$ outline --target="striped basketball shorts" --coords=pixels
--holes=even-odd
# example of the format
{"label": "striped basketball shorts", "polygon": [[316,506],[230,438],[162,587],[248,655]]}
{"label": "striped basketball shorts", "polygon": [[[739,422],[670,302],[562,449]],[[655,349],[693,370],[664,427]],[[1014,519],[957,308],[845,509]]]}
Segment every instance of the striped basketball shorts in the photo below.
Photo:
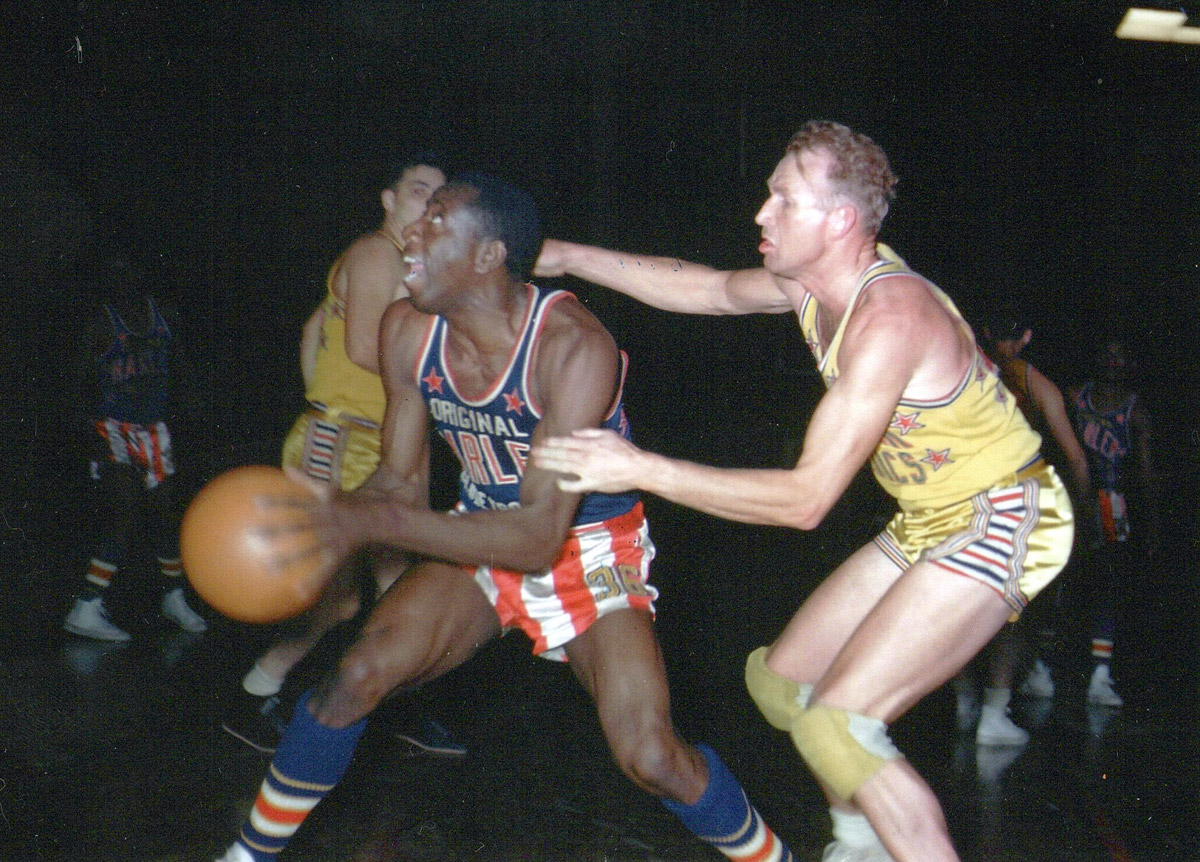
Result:
{"label": "striped basketball shorts", "polygon": [[[171,436],[165,423],[160,421],[146,425],[121,421],[110,417],[95,421],[95,428],[107,444],[108,460],[114,463],[134,466],[144,471],[143,479],[146,489],[153,489],[160,485],[164,479],[175,474]],[[98,478],[98,468],[93,464],[92,472],[94,478]]]}
{"label": "striped basketball shorts", "polygon": [[959,503],[936,509],[899,512],[874,541],[900,568],[907,569],[919,561],[927,561],[951,573],[971,578],[998,592],[1016,615],[1065,567],[1074,538],[1074,519],[1070,501],[1063,484],[1052,467],[1039,460],[1032,466],[1009,476],[988,490]]}
{"label": "striped basketball shorts", "polygon": [[346,491],[354,490],[376,471],[381,457],[380,430],[363,420],[350,421],[314,410],[309,410],[297,418],[284,442],[281,459],[283,466],[296,467],[309,476]]}
{"label": "striped basketball shorts", "polygon": [[588,629],[600,616],[625,608],[645,609],[653,614],[658,591],[648,583],[649,565],[656,553],[640,503],[627,513],[599,523],[574,527],[551,569],[538,573],[521,573],[489,566],[467,568],[495,608],[504,629],[519,628],[533,641],[533,654],[560,662],[566,659],[562,646]]}

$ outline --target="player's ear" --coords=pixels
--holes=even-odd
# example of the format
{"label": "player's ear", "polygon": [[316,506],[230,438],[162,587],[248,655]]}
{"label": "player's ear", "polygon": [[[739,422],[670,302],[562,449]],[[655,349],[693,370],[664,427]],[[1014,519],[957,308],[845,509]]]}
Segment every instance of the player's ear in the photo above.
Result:
{"label": "player's ear", "polygon": [[382,206],[387,213],[392,213],[396,204],[396,194],[393,188],[389,187],[382,190],[380,196]]}
{"label": "player's ear", "polygon": [[1031,340],[1032,336],[1032,329],[1026,328],[1023,333],[1020,344],[1022,348],[1028,345]]}
{"label": "player's ear", "polygon": [[507,250],[503,241],[495,238],[489,238],[479,244],[476,251],[476,270],[482,273],[489,272],[496,268],[505,266],[507,255]]}
{"label": "player's ear", "polygon": [[849,204],[843,204],[829,211],[829,215],[827,223],[835,238],[840,238],[849,234],[857,224],[858,218],[857,210]]}

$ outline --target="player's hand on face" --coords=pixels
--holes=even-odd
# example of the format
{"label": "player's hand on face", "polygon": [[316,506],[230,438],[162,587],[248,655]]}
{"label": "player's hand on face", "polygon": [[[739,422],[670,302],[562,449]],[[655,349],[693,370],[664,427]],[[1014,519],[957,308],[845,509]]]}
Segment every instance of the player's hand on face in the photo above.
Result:
{"label": "player's hand on face", "polygon": [[569,493],[602,492],[617,493],[637,488],[638,457],[642,454],[641,450],[611,430],[590,428],[575,430],[571,436],[549,438],[532,450],[532,461],[538,468],[563,474],[558,480],[558,488]]}

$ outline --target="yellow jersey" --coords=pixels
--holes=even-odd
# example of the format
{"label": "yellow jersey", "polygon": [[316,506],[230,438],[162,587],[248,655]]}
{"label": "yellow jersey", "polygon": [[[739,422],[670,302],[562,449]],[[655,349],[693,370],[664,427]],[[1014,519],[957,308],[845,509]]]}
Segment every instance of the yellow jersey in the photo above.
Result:
{"label": "yellow jersey", "polygon": [[[1017,401],[1001,381],[997,367],[979,348],[958,384],[944,397],[930,401],[899,401],[889,425],[871,457],[872,470],[879,484],[907,511],[937,508],[971,498],[1022,468],[1039,455],[1041,439],[1017,408]],[[801,329],[828,388],[838,377],[838,353],[847,322],[866,290],[882,279],[900,275],[920,278],[887,248],[884,259],[870,266],[859,278],[854,294],[827,349],[822,350],[817,329],[817,300],[809,294],[798,312]],[[964,329],[970,329],[953,303],[936,285],[922,279],[932,294]]]}
{"label": "yellow jersey", "polygon": [[332,265],[327,276],[327,293],[323,302],[324,318],[312,377],[305,395],[306,400],[315,407],[335,417],[341,416],[366,421],[378,425],[382,423],[386,401],[382,382],[379,376],[355,364],[346,354],[346,303],[335,295],[334,286],[346,253],[342,253]]}

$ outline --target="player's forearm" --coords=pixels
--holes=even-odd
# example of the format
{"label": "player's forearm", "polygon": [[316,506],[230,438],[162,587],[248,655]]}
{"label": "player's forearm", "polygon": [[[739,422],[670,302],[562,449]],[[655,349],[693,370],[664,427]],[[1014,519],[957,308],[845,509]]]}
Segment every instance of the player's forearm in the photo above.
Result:
{"label": "player's forearm", "polygon": [[670,458],[646,452],[646,459],[639,472],[638,486],[644,491],[674,502],[724,519],[747,523],[788,527],[806,530],[815,528],[829,511],[836,496],[814,484],[808,485],[793,471],[778,469],[730,469],[713,467]]}
{"label": "player's forearm", "polygon": [[337,517],[339,533],[347,547],[381,544],[402,549],[416,554],[473,566],[490,565],[518,571],[539,571],[550,567],[561,549],[563,538],[531,518],[525,518],[516,510],[475,512],[468,514],[454,515],[408,504],[397,499],[369,500],[360,497],[340,509]]}
{"label": "player's forearm", "polygon": [[674,258],[630,254],[562,241],[549,241],[563,272],[589,282],[620,292],[651,306],[669,311],[702,314],[722,314],[730,312],[723,284],[728,274],[699,264],[690,263]]}

